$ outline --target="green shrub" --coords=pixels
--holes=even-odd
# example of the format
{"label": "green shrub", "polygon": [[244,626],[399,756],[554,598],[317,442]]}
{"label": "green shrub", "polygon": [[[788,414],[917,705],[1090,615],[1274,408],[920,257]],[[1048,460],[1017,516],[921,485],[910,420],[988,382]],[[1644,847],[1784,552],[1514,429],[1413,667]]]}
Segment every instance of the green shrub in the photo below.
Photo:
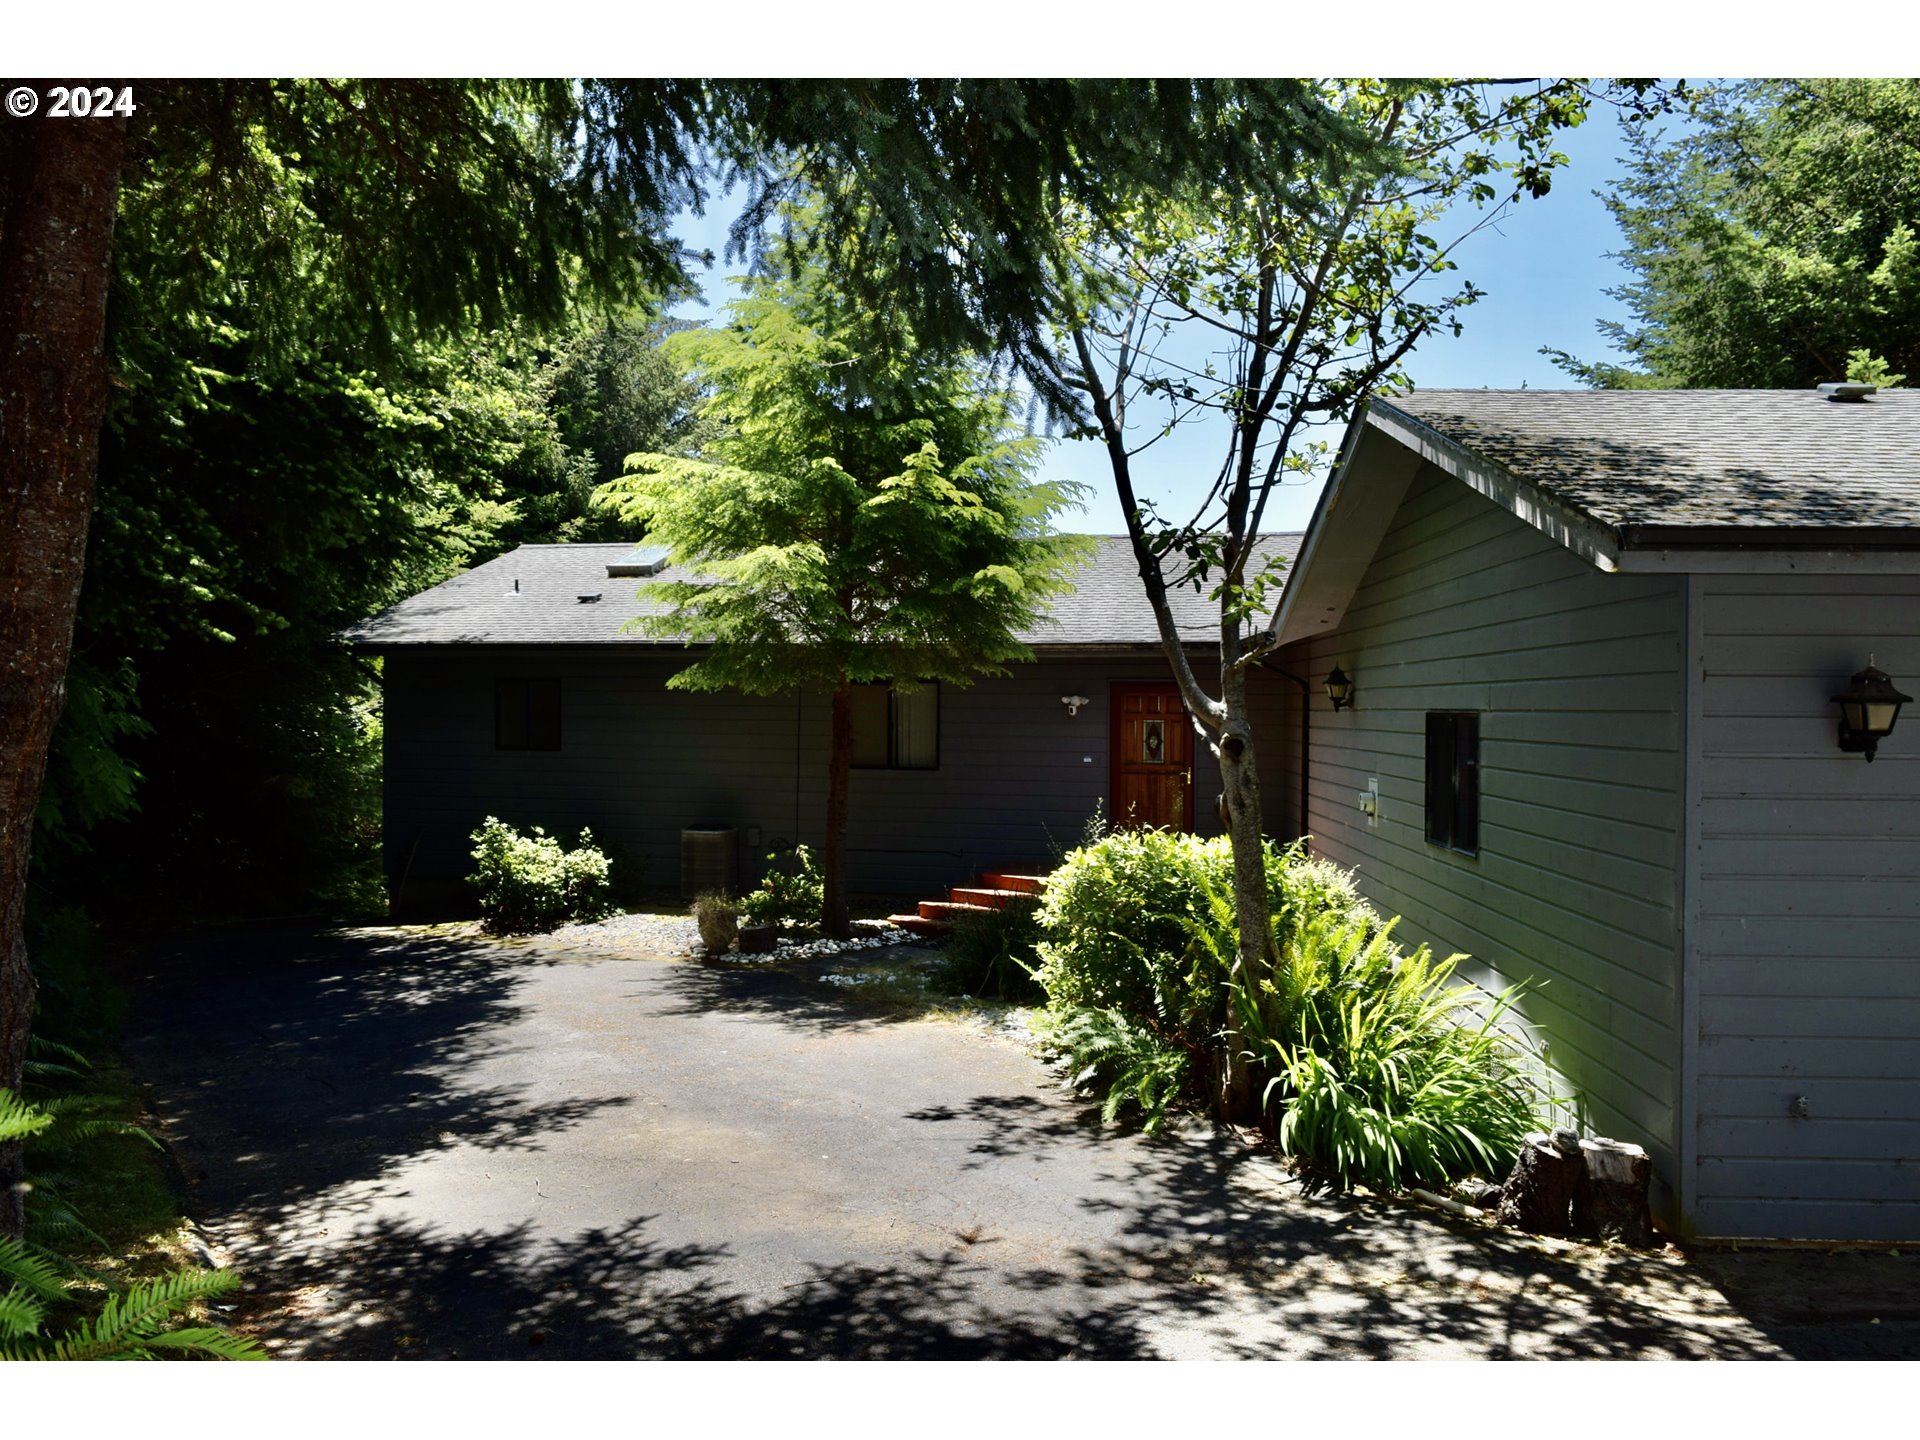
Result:
{"label": "green shrub", "polygon": [[1038,915],[1040,902],[1035,897],[1022,897],[985,914],[961,914],[955,918],[951,937],[936,970],[935,981],[943,991],[1031,1005],[1047,998],[1035,975],[1041,963],[1036,949],[1042,934]]}
{"label": "green shrub", "polygon": [[[1188,1009],[1194,996],[1183,961],[1193,925],[1206,913],[1206,873],[1211,869],[1231,874],[1226,843],[1158,831],[1118,831],[1094,845],[1070,853],[1049,879],[1039,918],[1047,938],[1037,946],[1042,962],[1039,978],[1052,1004],[1061,1009],[1110,1009],[1132,1017],[1163,1017]],[[1224,977],[1206,976],[1203,988]]]}
{"label": "green shrub", "polygon": [[478,890],[484,927],[496,934],[543,933],[569,921],[598,919],[609,912],[609,860],[593,843],[591,832],[583,827],[575,849],[568,851],[538,825],[525,837],[491,815],[471,836],[476,871],[467,880]]}
{"label": "green shrub", "polygon": [[1436,962],[1425,946],[1407,955],[1392,941],[1392,923],[1374,928],[1332,911],[1306,920],[1286,937],[1278,964],[1252,1004],[1242,1003],[1242,1025],[1273,1075],[1265,1096],[1280,1111],[1277,1138],[1283,1151],[1305,1161],[1340,1189],[1358,1184],[1389,1191],[1412,1185],[1439,1186],[1466,1174],[1502,1175],[1511,1164],[1526,1133],[1538,1126],[1541,1095],[1524,1071],[1519,1045],[1498,1027],[1514,999],[1514,989],[1493,997],[1452,978],[1463,955]]}
{"label": "green shrub", "polygon": [[1281,1145],[1342,1188],[1361,1183],[1382,1189],[1441,1182],[1466,1173],[1500,1174],[1538,1118],[1539,1094],[1524,1073],[1523,1053],[1497,1026],[1513,999],[1452,982],[1460,956],[1436,963],[1425,948],[1407,955],[1392,940],[1392,929],[1359,896],[1350,872],[1294,847],[1266,849],[1275,964],[1252,990],[1234,981],[1237,935],[1229,841],[1147,831],[1114,833],[1070,855],[1051,879],[1038,918],[1044,932],[1039,975],[1049,1001],[1048,1035],[1085,1082],[1105,1088],[1108,1114],[1135,1103],[1153,1124],[1179,1099],[1196,1100],[1218,1075],[1225,1035],[1236,1029],[1276,1114]]}
{"label": "green shrub", "polygon": [[776,852],[768,856],[769,868],[759,887],[742,898],[739,908],[741,918],[751,925],[778,923],[799,926],[819,921],[824,902],[823,879],[807,846],[801,843],[786,857]]}
{"label": "green shrub", "polygon": [[[1039,919],[1046,938],[1036,947],[1043,963],[1038,977],[1052,1004],[1064,1008],[1114,1009],[1139,1021],[1150,1020],[1191,1046],[1208,1046],[1226,1019],[1226,992],[1235,952],[1230,843],[1225,836],[1212,839],[1148,830],[1115,832],[1068,855],[1049,880]],[[1331,863],[1307,858],[1299,844],[1284,848],[1268,843],[1265,860],[1270,905],[1277,935],[1287,933],[1302,917],[1331,912],[1377,926],[1377,919],[1357,894],[1349,874]]]}

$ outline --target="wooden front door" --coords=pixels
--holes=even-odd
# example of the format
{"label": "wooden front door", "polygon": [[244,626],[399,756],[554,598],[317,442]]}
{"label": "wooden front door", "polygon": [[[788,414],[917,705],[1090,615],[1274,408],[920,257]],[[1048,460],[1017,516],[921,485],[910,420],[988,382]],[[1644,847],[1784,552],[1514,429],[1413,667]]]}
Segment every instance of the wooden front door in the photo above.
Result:
{"label": "wooden front door", "polygon": [[1118,828],[1160,828],[1183,832],[1191,830],[1193,810],[1192,761],[1194,734],[1174,684],[1116,683],[1111,686],[1111,822]]}

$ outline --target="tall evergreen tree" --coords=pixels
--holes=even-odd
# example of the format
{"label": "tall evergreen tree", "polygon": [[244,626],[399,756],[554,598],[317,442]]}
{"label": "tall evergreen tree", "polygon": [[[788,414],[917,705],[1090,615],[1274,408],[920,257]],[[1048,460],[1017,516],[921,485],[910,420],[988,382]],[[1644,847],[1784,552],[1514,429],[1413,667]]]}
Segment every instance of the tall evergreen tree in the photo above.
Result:
{"label": "tall evergreen tree", "polygon": [[1753,81],[1699,96],[1689,126],[1673,136],[1646,120],[1631,125],[1631,167],[1607,200],[1626,242],[1620,256],[1633,278],[1611,293],[1629,307],[1631,322],[1601,321],[1600,332],[1630,357],[1628,364],[1590,363],[1549,351],[1572,376],[1602,387],[1798,388],[1849,378],[1889,383],[1920,372],[1920,149],[1920,81],[1901,79]]}
{"label": "tall evergreen tree", "polygon": [[670,343],[707,388],[715,434],[696,460],[646,453],[629,457],[634,472],[606,489],[623,515],[670,549],[678,579],[646,587],[671,610],[641,628],[711,646],[669,685],[768,694],[810,690],[832,697],[821,927],[834,937],[848,934],[846,849],[855,685],[887,682],[909,690],[932,680],[962,684],[1031,655],[1014,633],[1039,618],[1079,548],[1047,523],[1073,497],[1069,488],[1030,479],[1037,441],[1016,435],[1009,396],[979,367],[924,345],[897,308],[870,309],[837,287],[837,277],[811,267],[793,278],[752,280],[723,328],[684,332]]}

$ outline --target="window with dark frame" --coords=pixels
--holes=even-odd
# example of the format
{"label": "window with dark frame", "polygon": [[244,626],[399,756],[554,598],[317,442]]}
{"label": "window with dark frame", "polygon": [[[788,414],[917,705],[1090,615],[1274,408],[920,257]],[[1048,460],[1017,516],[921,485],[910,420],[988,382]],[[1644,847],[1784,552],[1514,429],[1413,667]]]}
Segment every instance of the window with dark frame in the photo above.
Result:
{"label": "window with dark frame", "polygon": [[1425,826],[1427,842],[1467,855],[1478,855],[1478,713],[1468,712],[1428,712],[1426,716],[1426,775]]}
{"label": "window with dark frame", "polygon": [[561,748],[561,697],[559,679],[501,679],[496,682],[496,750],[557,751]]}
{"label": "window with dark frame", "polygon": [[939,764],[939,683],[927,681],[906,692],[889,683],[852,685],[853,767],[876,769],[937,769]]}

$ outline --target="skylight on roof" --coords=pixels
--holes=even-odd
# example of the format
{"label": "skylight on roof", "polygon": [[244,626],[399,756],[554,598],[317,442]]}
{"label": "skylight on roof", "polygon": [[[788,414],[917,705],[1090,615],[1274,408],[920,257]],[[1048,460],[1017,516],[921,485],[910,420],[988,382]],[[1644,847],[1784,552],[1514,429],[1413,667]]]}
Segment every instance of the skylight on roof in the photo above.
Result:
{"label": "skylight on roof", "polygon": [[637,576],[653,576],[666,568],[669,552],[667,547],[658,545],[636,547],[632,551],[616,560],[608,562],[606,569],[609,577]]}

